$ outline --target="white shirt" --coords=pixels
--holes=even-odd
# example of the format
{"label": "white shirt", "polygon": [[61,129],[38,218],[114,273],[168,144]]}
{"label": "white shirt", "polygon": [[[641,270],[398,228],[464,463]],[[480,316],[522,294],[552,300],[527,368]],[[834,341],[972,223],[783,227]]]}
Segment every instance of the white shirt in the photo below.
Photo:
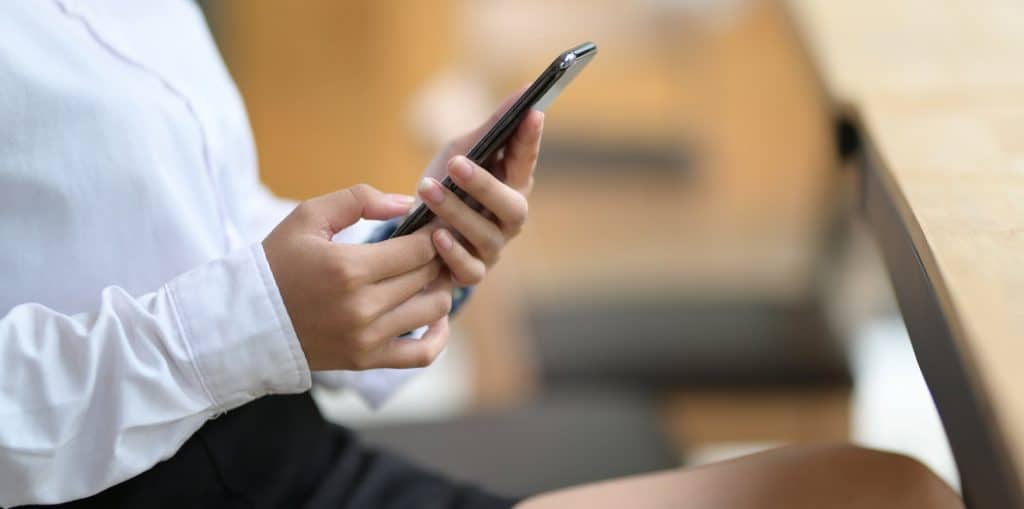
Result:
{"label": "white shirt", "polygon": [[[293,205],[273,197],[258,181],[254,148],[243,104],[221,61],[197,6],[185,0],[30,1],[0,2],[0,498],[0,506],[60,502],[85,497],[138,474],[171,455],[208,419],[266,394],[303,392],[311,386],[311,374],[259,242]],[[409,372],[330,373],[326,376],[359,388],[374,403],[380,403]],[[362,242],[368,228],[350,228],[341,240]]]}

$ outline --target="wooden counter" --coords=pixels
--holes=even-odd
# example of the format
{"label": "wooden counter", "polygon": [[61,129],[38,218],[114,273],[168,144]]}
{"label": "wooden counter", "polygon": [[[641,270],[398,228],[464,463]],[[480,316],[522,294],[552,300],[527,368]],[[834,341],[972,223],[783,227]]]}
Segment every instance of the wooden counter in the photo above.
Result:
{"label": "wooden counter", "polygon": [[862,150],[865,213],[885,256],[918,359],[937,404],[959,466],[968,506],[1000,508],[1023,507],[1024,427],[1024,251],[1024,3],[1017,1],[867,1],[791,0],[790,13],[838,108],[858,129]]}

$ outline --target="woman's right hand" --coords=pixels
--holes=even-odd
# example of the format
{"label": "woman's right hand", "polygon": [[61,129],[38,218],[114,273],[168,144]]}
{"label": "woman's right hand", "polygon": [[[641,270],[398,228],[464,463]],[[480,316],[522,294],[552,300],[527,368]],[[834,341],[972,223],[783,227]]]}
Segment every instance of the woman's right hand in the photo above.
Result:
{"label": "woman's right hand", "polygon": [[[449,333],[447,319],[451,306],[452,277],[444,273],[431,239],[432,228],[425,228],[413,234],[372,244],[337,244],[331,242],[332,235],[362,219],[387,219],[408,212],[412,197],[384,194],[368,185],[358,185],[303,202],[262,241],[268,261],[310,368],[318,370],[421,367],[430,364],[447,343]],[[421,339],[402,339],[397,336],[425,325],[431,326]]]}

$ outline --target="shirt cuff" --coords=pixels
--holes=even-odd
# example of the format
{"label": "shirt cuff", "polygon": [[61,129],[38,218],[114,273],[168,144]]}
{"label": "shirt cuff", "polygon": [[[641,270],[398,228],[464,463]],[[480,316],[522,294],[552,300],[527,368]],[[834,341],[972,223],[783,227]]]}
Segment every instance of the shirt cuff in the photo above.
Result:
{"label": "shirt cuff", "polygon": [[218,411],[225,411],[267,394],[296,393],[308,390],[311,385],[310,371],[260,242],[177,277],[166,286],[172,297],[185,344],[205,390]]}

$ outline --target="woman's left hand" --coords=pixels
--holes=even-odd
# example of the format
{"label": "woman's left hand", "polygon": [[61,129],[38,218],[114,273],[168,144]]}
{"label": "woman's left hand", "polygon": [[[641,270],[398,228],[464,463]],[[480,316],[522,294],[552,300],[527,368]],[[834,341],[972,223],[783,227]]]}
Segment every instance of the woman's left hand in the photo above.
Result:
{"label": "woman's left hand", "polygon": [[[418,195],[443,224],[433,232],[433,242],[457,284],[463,286],[478,284],[491,266],[495,264],[507,243],[520,232],[527,219],[528,211],[527,197],[532,189],[534,172],[539,152],[545,114],[538,111],[529,112],[509,139],[499,157],[495,158],[490,173],[463,156],[497,120],[519,95],[518,93],[505,101],[492,118],[472,132],[458,138],[435,158],[418,187]],[[480,212],[474,210],[439,182],[446,174],[462,189],[484,207]]]}

